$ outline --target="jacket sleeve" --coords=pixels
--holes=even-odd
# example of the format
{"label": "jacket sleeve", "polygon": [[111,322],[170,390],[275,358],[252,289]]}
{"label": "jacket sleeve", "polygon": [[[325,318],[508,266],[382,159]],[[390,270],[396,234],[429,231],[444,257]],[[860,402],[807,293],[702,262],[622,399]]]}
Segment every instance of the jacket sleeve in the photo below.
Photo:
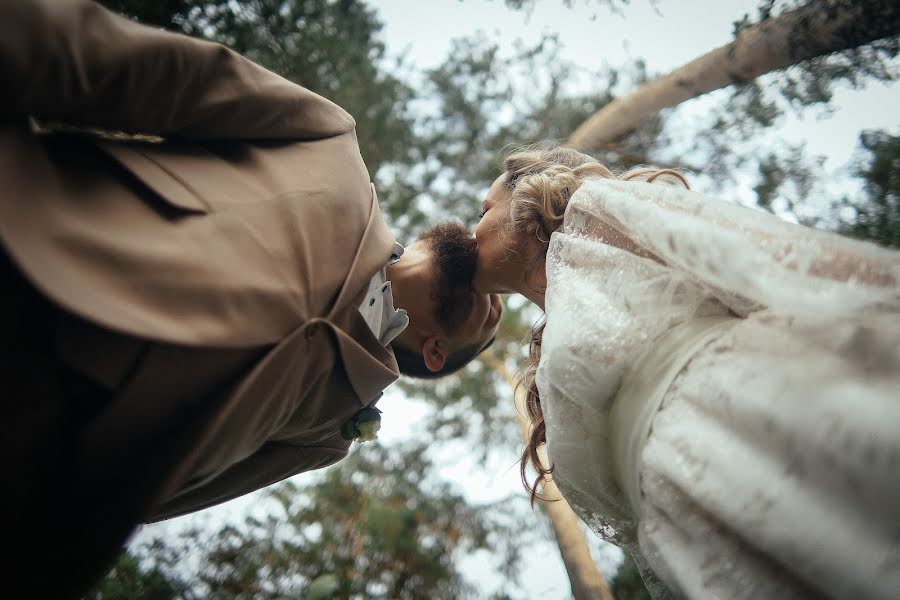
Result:
{"label": "jacket sleeve", "polygon": [[12,120],[28,114],[41,120],[127,132],[198,139],[317,139],[346,133],[356,126],[351,116],[336,104],[259,66],[221,45],[143,26],[111,12],[89,0],[1,0],[0,5],[0,80],[5,88],[0,100],[0,120]]}
{"label": "jacket sleeve", "polygon": [[337,442],[333,445],[309,447],[268,441],[260,450],[214,477],[183,490],[157,507],[144,522],[154,522],[169,519],[208,508],[260,489],[300,473],[330,466],[347,456],[347,442]]}

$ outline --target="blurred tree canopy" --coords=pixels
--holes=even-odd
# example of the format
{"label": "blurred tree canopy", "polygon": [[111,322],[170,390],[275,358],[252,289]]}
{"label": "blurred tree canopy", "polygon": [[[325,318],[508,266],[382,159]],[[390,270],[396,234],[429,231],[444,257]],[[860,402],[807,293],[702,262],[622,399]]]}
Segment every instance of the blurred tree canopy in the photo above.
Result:
{"label": "blurred tree canopy", "polygon": [[[195,598],[247,599],[316,597],[414,599],[473,597],[475,592],[459,573],[456,558],[481,550],[509,579],[515,575],[520,543],[520,526],[513,516],[498,505],[470,506],[449,483],[435,480],[426,445],[402,449],[373,446],[356,451],[334,468],[324,471],[317,482],[303,489],[287,481],[268,491],[269,509],[264,517],[249,516],[241,526],[228,525],[215,532],[193,529],[177,543],[159,538],[137,552],[138,556],[123,554],[117,566],[88,598],[103,600],[123,598]],[[187,586],[183,564],[194,561]]]}
{"label": "blurred tree canopy", "polygon": [[161,27],[175,31],[187,31],[180,24],[186,21],[192,8],[201,6],[208,3],[191,0],[97,0],[102,4],[115,11],[138,20],[145,24]]}
{"label": "blurred tree canopy", "polygon": [[[702,169],[714,190],[721,190],[733,181],[736,174],[749,164],[757,170],[756,203],[761,208],[791,217],[806,225],[833,228],[833,220],[810,209],[811,200],[826,193],[819,184],[825,179],[822,168],[824,156],[809,155],[804,145],[783,143],[774,132],[786,113],[811,113],[825,118],[835,109],[832,102],[835,90],[841,88],[860,89],[875,82],[893,82],[900,76],[896,59],[900,50],[900,36],[894,35],[857,47],[809,59],[785,69],[769,73],[755,80],[736,84],[726,91],[726,100],[713,110],[707,124],[698,132],[688,154],[709,157]],[[733,37],[755,23],[761,23],[807,4],[809,0],[765,0],[759,5],[754,19],[747,13],[733,23]]]}
{"label": "blurred tree canopy", "polygon": [[[846,85],[859,89],[872,81],[892,81],[897,78],[896,65],[892,62],[900,50],[900,35],[883,38],[870,43],[806,60],[792,68],[773,73],[767,82],[767,87],[782,96],[796,110],[815,105],[828,105],[832,100],[835,86]],[[811,0],[763,0],[759,4],[755,21],[748,13],[733,23],[733,32],[735,39],[740,32],[756,23],[762,23],[808,4],[812,4]],[[887,13],[895,10],[883,4],[882,20],[886,22]],[[831,10],[839,10],[843,8],[840,3],[831,1]]]}
{"label": "blurred tree canopy", "polygon": [[93,590],[84,596],[85,600],[133,600],[139,598],[143,600],[170,600],[177,598],[184,600],[192,600],[197,597],[192,591],[190,585],[182,581],[182,576],[170,573],[170,569],[160,568],[159,564],[165,562],[164,554],[170,556],[174,553],[168,549],[161,550],[157,547],[152,566],[143,565],[141,559],[128,552],[124,552],[120,555],[116,564],[103,580],[98,583]]}
{"label": "blurred tree canopy", "polygon": [[640,573],[631,557],[626,555],[623,563],[610,582],[613,593],[617,600],[652,600],[651,596],[644,586]]}
{"label": "blurred tree canopy", "polygon": [[866,197],[861,200],[844,199],[838,206],[850,208],[852,214],[843,218],[839,230],[848,235],[862,239],[867,239],[889,247],[900,248],[900,136],[879,130],[863,131],[859,139],[862,152],[854,167],[854,174],[863,180]]}

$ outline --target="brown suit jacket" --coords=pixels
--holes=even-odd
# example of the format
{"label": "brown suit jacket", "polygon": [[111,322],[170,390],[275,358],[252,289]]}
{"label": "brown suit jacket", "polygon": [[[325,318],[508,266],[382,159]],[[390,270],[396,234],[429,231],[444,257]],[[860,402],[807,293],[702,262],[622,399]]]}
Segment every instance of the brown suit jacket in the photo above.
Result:
{"label": "brown suit jacket", "polygon": [[[162,519],[218,503],[302,471],[328,465],[345,456],[349,443],[340,438],[338,427],[399,376],[392,352],[379,344],[356,309],[368,282],[391,255],[394,239],[383,220],[356,142],[354,119],[337,105],[256,65],[222,46],[137,25],[86,0],[5,0],[0,3],[0,77],[6,92],[0,96],[0,242],[27,278],[50,300],[98,329],[86,334],[106,341],[75,343],[66,360],[115,392],[116,400],[86,426],[76,453],[84,482],[108,482],[134,471],[160,473],[154,484],[134,484],[149,499],[139,518]],[[27,118],[164,137],[160,143],[59,134],[37,135]],[[209,365],[238,370],[213,394],[192,389],[195,375]],[[243,353],[240,360],[209,358],[190,349]],[[153,352],[137,352],[137,344],[154,341]]]}

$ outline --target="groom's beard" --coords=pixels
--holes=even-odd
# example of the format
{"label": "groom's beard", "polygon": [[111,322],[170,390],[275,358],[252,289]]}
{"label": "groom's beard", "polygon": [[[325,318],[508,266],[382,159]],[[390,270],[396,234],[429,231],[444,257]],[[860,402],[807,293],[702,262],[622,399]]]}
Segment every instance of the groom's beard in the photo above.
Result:
{"label": "groom's beard", "polygon": [[429,246],[433,257],[436,274],[430,298],[436,303],[435,317],[446,334],[450,335],[464,323],[471,312],[474,304],[473,283],[477,262],[477,244],[474,238],[463,225],[457,222],[448,222],[436,226],[422,234],[419,239],[425,241]]}

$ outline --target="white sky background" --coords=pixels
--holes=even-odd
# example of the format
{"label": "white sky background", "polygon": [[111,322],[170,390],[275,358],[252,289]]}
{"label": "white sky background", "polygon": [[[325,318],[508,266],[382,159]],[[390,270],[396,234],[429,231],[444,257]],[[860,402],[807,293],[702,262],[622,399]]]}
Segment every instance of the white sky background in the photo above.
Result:
{"label": "white sky background", "polygon": [[[390,55],[405,54],[417,68],[435,67],[445,59],[452,39],[482,31],[510,55],[517,39],[532,45],[545,33],[558,33],[564,45],[563,57],[588,69],[598,69],[607,64],[616,67],[636,58],[643,58],[651,74],[662,74],[732,39],[732,23],[747,13],[756,17],[756,0],[660,0],[654,5],[648,0],[634,0],[617,15],[589,0],[578,0],[571,10],[557,0],[539,0],[531,11],[510,11],[501,0],[377,0],[372,2],[385,25],[382,35]],[[896,133],[899,125],[900,85],[871,84],[863,91],[839,89],[834,98],[835,113],[824,119],[820,110],[803,118],[788,115],[776,126],[777,134],[793,143],[806,140],[810,153],[827,155],[826,168],[840,175],[856,147],[859,131],[868,128],[885,128]],[[484,468],[473,469],[471,462],[448,459],[442,474],[458,484],[473,502],[491,501],[521,489],[515,459],[518,448],[513,448]],[[571,597],[565,572],[556,547],[549,541],[526,551],[521,587],[529,591],[528,596],[551,600]],[[429,408],[389,390],[378,405],[385,410],[381,442],[398,445],[421,432]],[[196,515],[145,528],[136,542],[198,524],[212,526],[241,520],[248,510],[261,510],[258,494],[254,494]],[[481,595],[488,596],[500,582],[488,557],[477,555],[463,561],[465,574],[479,585]],[[599,551],[596,555],[608,574],[617,561],[615,552]],[[703,100],[687,103],[681,110],[687,119],[703,112]],[[308,481],[314,474],[298,475],[297,482]]]}

